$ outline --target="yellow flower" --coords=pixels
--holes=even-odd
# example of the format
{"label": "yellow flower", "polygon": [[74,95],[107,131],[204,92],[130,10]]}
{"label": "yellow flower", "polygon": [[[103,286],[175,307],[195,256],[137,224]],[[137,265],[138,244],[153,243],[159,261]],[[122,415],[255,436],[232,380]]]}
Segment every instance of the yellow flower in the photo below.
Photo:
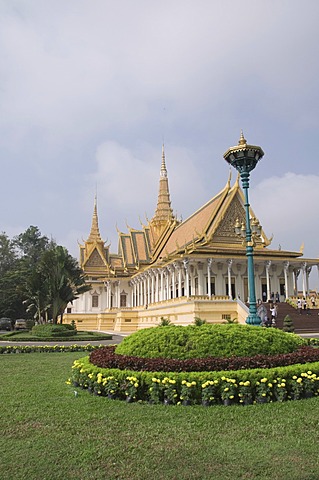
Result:
{"label": "yellow flower", "polygon": [[302,378],[298,378],[297,381],[297,383],[300,383],[298,384],[302,383]]}
{"label": "yellow flower", "polygon": [[262,383],[265,383],[269,380],[267,378],[263,378],[259,381]]}

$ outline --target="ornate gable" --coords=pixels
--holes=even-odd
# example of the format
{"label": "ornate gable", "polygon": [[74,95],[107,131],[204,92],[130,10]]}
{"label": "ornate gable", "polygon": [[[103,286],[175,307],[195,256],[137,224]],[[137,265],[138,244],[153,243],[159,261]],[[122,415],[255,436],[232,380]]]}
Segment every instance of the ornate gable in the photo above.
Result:
{"label": "ornate gable", "polygon": [[245,222],[245,211],[243,206],[237,194],[232,200],[230,204],[227,209],[221,217],[220,222],[214,233],[212,238],[213,242],[222,243],[241,243],[243,239],[239,239],[235,233],[235,225],[237,218],[240,223]]}
{"label": "ornate gable", "polygon": [[102,258],[97,248],[95,248],[85,263],[85,268],[96,267],[105,267],[105,263]]}

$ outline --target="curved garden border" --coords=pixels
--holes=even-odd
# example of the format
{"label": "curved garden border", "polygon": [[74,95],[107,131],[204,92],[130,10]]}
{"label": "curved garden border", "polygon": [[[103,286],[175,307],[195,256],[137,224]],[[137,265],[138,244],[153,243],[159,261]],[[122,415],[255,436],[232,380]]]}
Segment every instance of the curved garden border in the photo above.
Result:
{"label": "curved garden border", "polygon": [[87,344],[88,345],[80,345],[75,344],[71,345],[49,345],[41,346],[35,345],[25,346],[21,345],[9,346],[0,346],[0,354],[9,354],[32,353],[41,353],[46,352],[44,353],[78,352],[90,352],[97,349],[104,347],[104,345],[99,345],[99,346]]}
{"label": "curved garden border", "polygon": [[207,405],[220,404],[230,405],[235,404],[247,405],[254,403],[266,403],[276,401],[297,400],[319,395],[319,361],[271,368],[259,368],[239,370],[209,371],[191,372],[135,371],[127,369],[97,367],[91,363],[89,357],[85,357],[74,362],[72,369],[72,377],[66,382],[77,387],[86,388],[93,394],[121,400],[169,404],[182,404],[186,405],[199,404]]}

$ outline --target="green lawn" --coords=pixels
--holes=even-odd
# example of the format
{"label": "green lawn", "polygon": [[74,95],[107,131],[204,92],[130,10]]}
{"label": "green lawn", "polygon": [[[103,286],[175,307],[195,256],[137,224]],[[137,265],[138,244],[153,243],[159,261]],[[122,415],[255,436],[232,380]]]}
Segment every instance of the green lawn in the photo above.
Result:
{"label": "green lawn", "polygon": [[0,415],[1,421],[0,458],[0,478],[8,480],[50,480],[61,479],[93,480],[98,479],[145,480],[197,479],[232,480],[242,479],[275,480],[319,480],[318,442],[319,438],[319,399],[243,407],[205,407],[159,406],[126,403],[93,396],[82,390],[75,397],[74,389],[64,383],[69,376],[74,359],[82,357],[83,352],[71,353],[44,353],[0,355]]}

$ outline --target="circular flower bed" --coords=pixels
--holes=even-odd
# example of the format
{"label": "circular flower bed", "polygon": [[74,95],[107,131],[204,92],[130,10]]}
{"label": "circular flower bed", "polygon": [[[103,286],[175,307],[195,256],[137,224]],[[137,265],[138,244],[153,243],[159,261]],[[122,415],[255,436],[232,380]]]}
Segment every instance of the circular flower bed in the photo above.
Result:
{"label": "circular flower bed", "polygon": [[[106,347],[92,352],[90,356],[74,362],[71,381],[73,385],[89,389],[93,394],[129,401],[147,401],[153,403],[193,405],[198,404],[209,405],[222,403],[226,405],[260,403],[304,398],[319,394],[319,349],[309,346],[299,346],[305,342],[299,339],[290,353],[271,355],[261,354],[248,357],[233,356],[229,358],[218,358],[214,357],[181,359],[136,357],[132,355],[119,355],[119,347]],[[255,327],[244,327],[240,329],[235,326],[222,325],[222,332],[241,331],[249,332],[248,337],[252,330],[262,337],[267,330]],[[284,337],[286,345],[296,336],[271,329]],[[171,330],[179,329],[179,327],[159,327],[150,330],[161,332],[166,331],[165,335]],[[197,336],[204,337],[205,327],[194,327],[199,332]],[[265,345],[261,339],[260,344]],[[157,344],[163,345],[162,341]]]}

